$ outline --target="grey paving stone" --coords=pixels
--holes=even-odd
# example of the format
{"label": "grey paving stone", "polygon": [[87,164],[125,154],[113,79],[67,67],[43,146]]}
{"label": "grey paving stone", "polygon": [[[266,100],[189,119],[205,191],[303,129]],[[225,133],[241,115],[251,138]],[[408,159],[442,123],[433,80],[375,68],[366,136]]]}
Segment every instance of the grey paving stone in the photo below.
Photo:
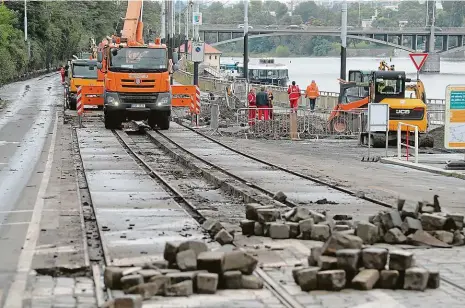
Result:
{"label": "grey paving stone", "polygon": [[65,277],[59,277],[57,278],[56,279],[56,286],[59,287],[73,287],[75,284],[75,280],[73,278]]}

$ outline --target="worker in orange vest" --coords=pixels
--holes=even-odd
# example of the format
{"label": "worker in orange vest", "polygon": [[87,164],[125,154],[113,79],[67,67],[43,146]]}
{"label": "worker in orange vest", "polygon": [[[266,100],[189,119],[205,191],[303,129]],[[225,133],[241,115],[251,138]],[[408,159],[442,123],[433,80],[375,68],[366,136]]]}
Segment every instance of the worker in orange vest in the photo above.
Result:
{"label": "worker in orange vest", "polygon": [[248,117],[250,126],[254,124],[255,124],[256,112],[257,107],[256,104],[256,97],[255,90],[252,88],[251,88],[248,94],[248,99],[249,115]]}
{"label": "worker in orange vest", "polygon": [[62,79],[62,83],[66,82],[65,81],[65,69],[63,65],[60,70],[61,77]]}
{"label": "worker in orange vest", "polygon": [[298,101],[301,96],[300,88],[299,87],[294,80],[293,82],[292,80],[292,85],[289,86],[287,92],[289,96],[290,106],[293,110],[294,111],[296,111],[298,107]]}
{"label": "worker in orange vest", "polygon": [[311,112],[314,112],[316,100],[319,96],[319,90],[315,80],[312,80],[311,84],[307,86],[306,91],[305,97],[308,98],[309,98],[310,104],[310,108]]}

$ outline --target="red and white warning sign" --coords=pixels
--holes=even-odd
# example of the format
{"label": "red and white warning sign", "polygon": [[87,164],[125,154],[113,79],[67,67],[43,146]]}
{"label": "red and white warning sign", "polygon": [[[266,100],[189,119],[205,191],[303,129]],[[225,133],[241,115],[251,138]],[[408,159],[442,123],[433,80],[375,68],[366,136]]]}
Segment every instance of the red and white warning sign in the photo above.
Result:
{"label": "red and white warning sign", "polygon": [[417,70],[417,71],[421,71],[420,70],[426,61],[427,57],[428,57],[428,53],[411,53],[409,55]]}

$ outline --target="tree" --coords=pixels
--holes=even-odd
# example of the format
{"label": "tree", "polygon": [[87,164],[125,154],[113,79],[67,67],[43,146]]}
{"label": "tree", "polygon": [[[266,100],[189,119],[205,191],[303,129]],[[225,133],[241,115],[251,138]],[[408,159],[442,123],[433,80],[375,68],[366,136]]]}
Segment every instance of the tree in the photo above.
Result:
{"label": "tree", "polygon": [[276,49],[276,56],[281,57],[288,57],[290,54],[289,48],[287,46],[279,45]]}
{"label": "tree", "polygon": [[291,24],[296,25],[301,25],[303,22],[301,15],[292,15],[291,18]]}

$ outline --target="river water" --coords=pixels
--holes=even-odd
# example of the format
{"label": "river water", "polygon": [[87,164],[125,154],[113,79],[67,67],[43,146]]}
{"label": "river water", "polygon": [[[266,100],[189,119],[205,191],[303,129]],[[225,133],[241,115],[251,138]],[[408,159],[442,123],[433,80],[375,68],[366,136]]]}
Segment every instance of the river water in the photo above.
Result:
{"label": "river water", "polygon": [[[339,91],[339,84],[337,79],[340,75],[340,59],[333,57],[320,57],[316,58],[274,58],[275,62],[287,65],[289,72],[290,81],[295,80],[298,85],[303,89],[314,79],[318,85],[321,91]],[[425,85],[427,98],[444,99],[446,86],[450,84],[458,84],[465,83],[465,62],[461,61],[457,61],[441,60],[441,71],[439,74],[421,73],[420,78]],[[347,58],[347,70],[376,70],[381,60],[387,61],[389,65],[393,63],[398,71],[405,71],[409,78],[416,78],[416,69],[409,57],[405,58],[392,58],[392,62],[385,58],[367,58],[358,57],[356,58]],[[223,56],[222,61],[228,61],[232,59],[243,62],[241,58],[224,58]],[[250,63],[258,63],[258,59],[251,58]]]}

